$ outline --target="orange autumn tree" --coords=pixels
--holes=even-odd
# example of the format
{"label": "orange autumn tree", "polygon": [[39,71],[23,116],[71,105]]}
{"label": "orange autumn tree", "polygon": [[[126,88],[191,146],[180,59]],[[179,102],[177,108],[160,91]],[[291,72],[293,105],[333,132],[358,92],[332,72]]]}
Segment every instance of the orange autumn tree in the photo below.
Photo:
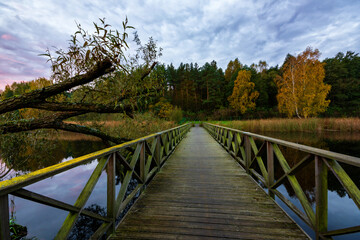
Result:
{"label": "orange autumn tree", "polygon": [[309,46],[305,51],[295,57],[290,55],[289,54],[282,67],[283,71],[282,76],[278,76],[275,80],[278,90],[278,94],[277,96],[279,111],[286,114],[290,117],[296,115],[298,118],[316,116],[320,113],[325,112],[331,100],[325,100],[330,90],[331,86],[322,82],[325,76],[324,63],[319,61],[320,53],[318,49],[313,50]]}
{"label": "orange autumn tree", "polygon": [[251,74],[251,72],[246,70],[242,70],[240,71],[239,71],[236,79],[234,83],[234,86],[232,95],[228,97],[228,101],[230,102],[230,106],[236,110],[240,111],[243,115],[247,110],[254,109],[256,105],[255,102],[259,95],[258,91],[254,91],[255,84],[252,82],[250,82]]}

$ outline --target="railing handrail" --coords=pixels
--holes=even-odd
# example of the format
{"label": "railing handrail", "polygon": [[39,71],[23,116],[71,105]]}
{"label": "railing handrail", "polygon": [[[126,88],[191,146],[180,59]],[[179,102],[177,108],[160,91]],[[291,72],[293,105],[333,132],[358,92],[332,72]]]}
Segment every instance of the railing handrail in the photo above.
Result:
{"label": "railing handrail", "polygon": [[[27,174],[6,181],[0,182],[0,240],[10,240],[9,211],[9,194],[48,206],[69,212],[57,234],[54,239],[67,239],[76,222],[81,214],[103,222],[92,235],[91,239],[98,239],[105,234],[108,236],[115,232],[116,222],[132,200],[138,197],[147,185],[160,169],[163,164],[170,156],[192,125],[191,122],[180,126],[156,133],[143,137],[92,153]],[[37,193],[24,189],[24,187],[73,168],[87,163],[98,158],[98,163],[86,183],[74,204],[74,205]],[[96,185],[103,171],[106,171],[107,178],[106,209],[106,216],[89,211],[84,208]],[[124,174],[119,191],[116,195],[116,179],[117,175],[116,170],[118,166],[124,167]],[[136,187],[132,188],[130,185],[132,179],[136,180]],[[126,156],[122,156],[125,152]]]}
{"label": "railing handrail", "polygon": [[79,157],[73,159],[65,162],[60,163],[41,169],[37,170],[33,172],[0,182],[0,196],[5,195],[29,185],[55,175],[87,163],[95,159],[97,159],[116,152],[139,142],[144,141],[171,131],[172,131],[183,127],[191,123],[186,123],[186,124],[149,135],[130,141],[101,150]]}
{"label": "railing handrail", "polygon": [[218,127],[236,132],[262,140],[275,143],[284,146],[289,147],[308,153],[335,160],[344,163],[359,167],[360,167],[360,158],[344,154],[334,152],[326,150],[308,146],[283,140],[265,136],[235,129],[215,124],[205,122],[202,124],[206,124]]}
{"label": "railing handrail", "polygon": [[[204,123],[204,126],[209,132],[244,168],[248,174],[261,182],[265,188],[266,187],[271,198],[276,196],[306,224],[314,230],[316,239],[327,239],[328,237],[353,233],[360,232],[360,225],[356,226],[332,230],[328,231],[328,171],[332,172],[354,203],[360,210],[360,191],[358,187],[346,172],[339,162],[350,164],[359,167],[360,165],[360,159],[355,157],[349,156],[286,141],[260,135],[209,123]],[[295,174],[313,162],[315,166],[314,170],[315,180],[315,209],[309,200]],[[303,158],[294,165],[290,166],[280,147],[279,146],[285,147],[307,153],[307,156]],[[277,189],[280,185],[284,184],[287,180],[301,205],[303,210],[298,207]],[[282,171],[279,177],[275,175],[275,160]],[[263,142],[259,149],[255,140],[259,140]]]}

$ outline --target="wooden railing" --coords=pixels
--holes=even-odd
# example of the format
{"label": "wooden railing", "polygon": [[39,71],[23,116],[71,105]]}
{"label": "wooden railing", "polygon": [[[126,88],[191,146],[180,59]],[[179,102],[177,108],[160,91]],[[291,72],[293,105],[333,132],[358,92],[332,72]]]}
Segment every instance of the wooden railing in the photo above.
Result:
{"label": "wooden railing", "polygon": [[[348,234],[360,231],[360,225],[358,226],[328,231],[328,170],[332,171],[338,180],[359,209],[360,209],[360,193],[359,189],[339,163],[343,163],[351,165],[355,167],[360,167],[360,158],[345,155],[311,147],[277,139],[251,133],[207,123],[203,123],[204,128],[243,166],[248,173],[259,180],[268,190],[268,194],[274,198],[275,195],[283,202],[309,226],[315,231],[316,239],[328,239],[333,236]],[[298,172],[315,160],[315,211],[312,206],[299,183],[295,175]],[[294,149],[306,153],[306,157],[292,167],[290,167],[280,148],[280,146]],[[303,212],[276,189],[287,179],[305,212]],[[274,175],[274,166],[276,158],[284,173],[284,174],[276,179]],[[263,144],[258,149],[258,141]],[[254,170],[256,165],[258,171]],[[262,155],[266,156],[264,160]]]}
{"label": "wooden railing", "polygon": [[[191,127],[191,124],[187,124],[141,138],[99,151],[65,162],[55,165],[21,176],[6,181],[0,182],[0,240],[10,239],[9,222],[9,203],[8,196],[9,194],[69,212],[62,226],[54,239],[66,239],[72,229],[80,214],[99,220],[104,222],[96,231],[90,239],[97,239],[105,234],[109,235],[114,232],[115,228],[116,220],[131,200],[143,190],[145,185],[149,182],[172,152],[180,141]],[[90,162],[97,159],[98,163],[96,167],[73,206],[72,205],[23,189],[27,186],[65,171]],[[104,169],[107,173],[107,215],[103,216],[83,209]],[[115,170],[120,166],[125,169],[125,174],[121,182],[121,187],[117,196],[115,196],[115,181],[116,175]],[[127,192],[130,181],[133,177],[139,182],[130,194]]]}

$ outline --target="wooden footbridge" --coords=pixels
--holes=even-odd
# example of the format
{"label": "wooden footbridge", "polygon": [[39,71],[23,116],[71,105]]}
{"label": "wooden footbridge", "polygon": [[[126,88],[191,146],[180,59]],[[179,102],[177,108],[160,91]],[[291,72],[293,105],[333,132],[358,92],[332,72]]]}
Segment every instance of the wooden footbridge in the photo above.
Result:
{"label": "wooden footbridge", "polygon": [[204,128],[194,127],[179,147],[147,188],[117,229],[116,234],[111,239],[196,239],[222,238],[237,239],[306,239],[306,236],[297,226],[265,193],[261,188],[231,156],[208,134]]}
{"label": "wooden footbridge", "polygon": [[[360,166],[360,159],[348,156],[267,137],[205,123],[203,128],[188,124],[103,150],[0,183],[0,239],[10,239],[9,224],[9,211],[8,194],[13,195],[70,212],[54,239],[66,239],[79,216],[84,215],[104,222],[93,234],[92,239],[99,239],[104,236],[108,239],[276,239],[308,239],[309,237],[273,200],[275,195],[298,215],[302,220],[314,230],[316,238],[328,239],[334,236],[360,231],[360,226],[327,231],[327,173],[329,169],[333,172],[355,203],[360,209],[360,191],[338,162]],[[74,206],[25,189],[23,187],[89,162],[98,161],[97,166],[76,201]],[[107,198],[106,217],[83,209],[103,170],[107,172]],[[315,162],[316,205],[313,209],[294,174],[309,164]],[[294,166],[289,166],[281,151],[281,147],[289,147],[308,153],[306,157]],[[302,206],[302,211],[276,190],[285,180],[289,181]],[[275,178],[274,171],[274,161],[279,162],[284,174]],[[119,218],[137,197],[137,200],[123,218]],[[117,193],[115,186],[116,178],[120,178],[121,186]],[[254,177],[268,189],[268,194],[263,189],[252,177]]]}

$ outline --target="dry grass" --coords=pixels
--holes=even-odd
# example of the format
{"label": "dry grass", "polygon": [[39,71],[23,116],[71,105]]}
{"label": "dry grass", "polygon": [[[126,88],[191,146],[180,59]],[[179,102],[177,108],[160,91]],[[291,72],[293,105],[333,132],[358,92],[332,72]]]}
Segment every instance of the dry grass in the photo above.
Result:
{"label": "dry grass", "polygon": [[[133,119],[129,118],[125,118],[120,120],[106,121],[83,121],[81,122],[67,121],[67,123],[78,124],[96,128],[101,130],[112,136],[133,139],[139,138],[148,135],[165,130],[166,130],[174,127],[178,125],[174,122],[161,119],[155,117],[148,113],[143,114],[136,114]],[[62,131],[54,131],[50,130],[45,136],[41,136],[50,140],[54,139],[74,141],[79,140],[97,141],[100,139],[93,136],[77,133]]]}
{"label": "dry grass", "polygon": [[278,132],[294,132],[307,131],[311,132],[318,131],[330,131],[353,132],[360,132],[360,118],[312,118],[308,119],[265,119],[255,120],[233,121],[228,121],[214,122],[231,128],[240,129],[245,131],[256,132],[267,132],[271,131]]}
{"label": "dry grass", "polygon": [[94,126],[100,129],[110,135],[124,138],[133,139],[139,138],[144,136],[168,129],[178,125],[174,122],[161,119],[155,117],[149,113],[143,114],[135,114],[133,119],[127,117],[120,120],[114,121],[85,122],[81,122],[81,124],[89,126]]}
{"label": "dry grass", "polygon": [[84,140],[89,141],[97,141],[100,139],[96,137],[79,133],[71,132],[70,132],[59,130],[57,131],[49,130],[48,135],[47,133],[43,138],[50,140],[57,140],[76,141]]}

